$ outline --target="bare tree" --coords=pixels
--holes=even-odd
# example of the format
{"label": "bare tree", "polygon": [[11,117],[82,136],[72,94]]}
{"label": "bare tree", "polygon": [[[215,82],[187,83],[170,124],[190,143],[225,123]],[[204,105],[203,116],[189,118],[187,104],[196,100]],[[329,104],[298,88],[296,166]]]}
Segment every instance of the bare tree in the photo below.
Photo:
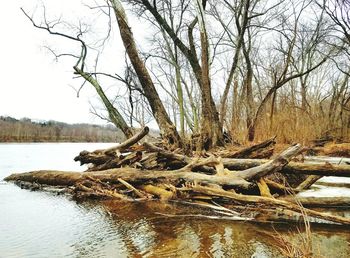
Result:
{"label": "bare tree", "polygon": [[110,120],[116,125],[116,127],[120,128],[124,134],[128,138],[134,134],[127,124],[122,116],[118,111],[112,104],[108,98],[105,94],[96,76],[96,72],[86,72],[85,70],[86,66],[85,62],[88,54],[88,46],[83,39],[84,34],[87,32],[85,27],[80,24],[76,29],[75,35],[71,35],[55,30],[58,24],[59,25],[64,23],[59,20],[50,22],[46,19],[45,11],[44,7],[44,21],[40,24],[36,23],[32,17],[28,15],[28,13],[21,9],[27,18],[32,22],[33,26],[39,29],[45,30],[52,35],[62,37],[69,40],[79,43],[81,47],[81,51],[79,55],[70,54],[64,53],[65,54],[56,55],[56,58],[60,56],[71,56],[77,60],[73,68],[74,68],[75,73],[79,75],[87,81],[94,87],[100,98],[104,104],[108,112]]}

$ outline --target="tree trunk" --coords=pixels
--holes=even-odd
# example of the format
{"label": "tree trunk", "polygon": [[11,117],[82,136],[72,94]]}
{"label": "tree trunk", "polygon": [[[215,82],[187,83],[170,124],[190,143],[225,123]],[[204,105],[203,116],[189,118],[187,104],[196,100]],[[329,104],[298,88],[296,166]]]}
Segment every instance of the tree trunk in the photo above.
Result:
{"label": "tree trunk", "polygon": [[98,81],[89,74],[83,71],[76,66],[75,65],[74,69],[76,73],[80,75],[93,86],[100,97],[106,108],[108,112],[109,116],[110,119],[113,124],[123,132],[127,139],[133,136],[133,133],[129,126],[126,123],[124,119],[115,107],[114,107],[105,94]]}
{"label": "tree trunk", "polygon": [[212,97],[211,90],[210,74],[209,59],[209,47],[207,34],[204,13],[204,9],[202,5],[202,1],[197,0],[198,14],[198,21],[200,30],[201,48],[201,64],[202,62],[201,76],[202,86],[201,84],[202,102],[202,115],[201,132],[202,146],[204,149],[208,149],[214,146],[221,145],[223,144],[223,136],[222,127],[216,107]]}
{"label": "tree trunk", "polygon": [[[329,176],[346,177],[350,177],[350,167],[347,165],[340,165],[322,164],[302,163],[290,161],[286,166],[282,167],[284,168],[279,172],[287,174],[297,174],[312,175]],[[223,163],[225,167],[231,170],[244,170],[258,166],[267,162],[270,160],[247,159],[223,159]]]}
{"label": "tree trunk", "polygon": [[84,180],[90,178],[111,184],[119,183],[119,179],[122,179],[131,184],[144,184],[148,182],[165,182],[177,185],[182,181],[197,182],[222,185],[225,186],[230,186],[245,189],[252,187],[252,184],[232,174],[224,176],[209,175],[193,172],[189,170],[173,171],[162,171],[142,170],[125,167],[127,168],[121,168],[105,170],[93,172],[76,172],[64,171],[44,170],[10,175],[3,180],[8,181],[20,181],[36,183],[55,186],[71,186]]}
{"label": "tree trunk", "polygon": [[137,50],[133,35],[127,21],[127,18],[123,6],[119,0],[110,0],[114,10],[117,20],[119,26],[120,34],[124,44],[127,53],[138,77],[143,89],[144,94],[148,101],[152,110],[153,115],[157,122],[160,130],[161,135],[169,144],[177,146],[180,145],[181,140],[179,135],[177,132],[175,127],[171,121],[165,109],[151,78],[143,61],[140,57]]}

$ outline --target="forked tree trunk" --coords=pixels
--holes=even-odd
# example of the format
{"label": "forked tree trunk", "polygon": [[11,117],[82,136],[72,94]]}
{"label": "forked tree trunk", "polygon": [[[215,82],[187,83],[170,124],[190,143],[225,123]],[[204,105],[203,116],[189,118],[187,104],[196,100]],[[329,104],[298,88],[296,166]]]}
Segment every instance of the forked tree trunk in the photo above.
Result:
{"label": "forked tree trunk", "polygon": [[[189,27],[189,40],[192,47],[188,48],[169,25],[167,21],[158,11],[156,5],[157,1],[153,2],[153,4],[147,0],[140,0],[140,2],[153,16],[159,25],[170,37],[186,58],[191,66],[197,82],[201,91],[202,105],[201,130],[201,135],[202,141],[199,147],[208,149],[216,145],[221,145],[223,141],[222,125],[219,119],[219,115],[216,108],[211,92],[210,78],[209,74],[208,49],[209,44],[207,38],[204,20],[204,10],[202,1],[197,0],[195,4],[196,4],[198,14],[197,17]],[[201,39],[201,49],[202,67],[199,63],[193,43],[192,31],[197,22],[199,23]]]}
{"label": "forked tree trunk", "polygon": [[165,109],[151,78],[145,65],[143,61],[140,57],[138,53],[133,35],[131,30],[128,24],[126,14],[124,8],[119,0],[109,0],[114,10],[117,20],[121,37],[130,60],[142,86],[144,94],[148,101],[151,107],[152,113],[158,124],[162,138],[166,140],[169,144],[176,145],[180,145],[181,141],[180,137],[175,127],[171,121]]}
{"label": "forked tree trunk", "polygon": [[211,90],[209,56],[209,47],[207,34],[205,24],[204,13],[204,9],[201,1],[197,0],[198,24],[199,22],[201,45],[201,62],[202,64],[201,75],[202,111],[202,119],[201,128],[202,148],[207,149],[211,148],[212,146],[221,145],[223,144],[223,140],[222,125],[214,102],[212,97]]}

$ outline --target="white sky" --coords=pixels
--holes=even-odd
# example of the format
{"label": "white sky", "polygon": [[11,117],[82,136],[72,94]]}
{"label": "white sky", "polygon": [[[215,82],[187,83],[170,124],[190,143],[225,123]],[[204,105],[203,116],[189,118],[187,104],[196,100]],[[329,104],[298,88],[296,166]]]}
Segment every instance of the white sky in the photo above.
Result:
{"label": "white sky", "polygon": [[[34,119],[54,120],[72,123],[79,123],[83,122],[94,123],[106,123],[89,113],[90,107],[89,100],[96,102],[97,96],[90,85],[85,86],[78,99],[75,92],[70,85],[79,86],[79,82],[73,79],[72,65],[75,63],[71,60],[65,60],[61,59],[58,63],[54,61],[53,56],[48,54],[43,47],[51,37],[45,31],[41,31],[33,27],[29,20],[21,12],[20,7],[24,7],[30,14],[40,2],[36,0],[19,0],[15,1],[4,1],[0,9],[0,25],[1,30],[0,51],[0,71],[1,75],[0,90],[0,115],[8,115],[16,118],[27,117]],[[47,3],[48,10],[59,15],[60,13],[68,10],[73,16],[77,14],[81,15],[82,6],[80,0],[62,0],[58,1],[48,0]],[[41,10],[37,9],[37,14],[40,19]],[[57,44],[62,44],[56,36]]]}

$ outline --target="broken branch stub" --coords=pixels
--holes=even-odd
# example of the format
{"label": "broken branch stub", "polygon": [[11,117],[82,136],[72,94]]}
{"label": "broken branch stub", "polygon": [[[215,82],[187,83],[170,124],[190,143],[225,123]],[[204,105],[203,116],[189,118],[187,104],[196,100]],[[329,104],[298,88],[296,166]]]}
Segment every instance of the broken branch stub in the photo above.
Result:
{"label": "broken branch stub", "polygon": [[241,171],[235,173],[235,175],[249,181],[256,180],[267,175],[275,172],[279,172],[289,161],[291,158],[298,154],[301,149],[301,145],[300,144],[296,144],[296,145],[290,147],[286,150],[284,151],[272,160],[266,163],[259,166],[248,169]]}

